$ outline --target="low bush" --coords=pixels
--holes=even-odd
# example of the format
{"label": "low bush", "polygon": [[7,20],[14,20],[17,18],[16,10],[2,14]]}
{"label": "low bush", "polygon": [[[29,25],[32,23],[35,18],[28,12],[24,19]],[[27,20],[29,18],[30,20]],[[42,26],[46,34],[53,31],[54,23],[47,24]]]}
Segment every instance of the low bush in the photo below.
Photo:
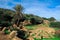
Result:
{"label": "low bush", "polygon": [[60,28],[60,22],[51,22],[50,25],[50,27],[55,27]]}

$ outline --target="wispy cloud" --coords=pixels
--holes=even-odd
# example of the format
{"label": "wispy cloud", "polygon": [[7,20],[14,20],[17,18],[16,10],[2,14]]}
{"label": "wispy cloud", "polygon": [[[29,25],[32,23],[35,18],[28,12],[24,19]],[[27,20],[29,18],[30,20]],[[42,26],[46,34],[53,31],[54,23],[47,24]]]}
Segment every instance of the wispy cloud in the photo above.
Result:
{"label": "wispy cloud", "polygon": [[[42,16],[42,17],[55,17],[56,19],[60,19],[59,16],[60,16],[60,1],[59,0],[36,0],[34,1],[34,0],[30,0],[30,1],[29,0],[26,0],[26,1],[21,1],[21,3],[26,9],[25,9],[25,13],[32,13],[39,16]],[[32,1],[32,2],[31,2]]]}

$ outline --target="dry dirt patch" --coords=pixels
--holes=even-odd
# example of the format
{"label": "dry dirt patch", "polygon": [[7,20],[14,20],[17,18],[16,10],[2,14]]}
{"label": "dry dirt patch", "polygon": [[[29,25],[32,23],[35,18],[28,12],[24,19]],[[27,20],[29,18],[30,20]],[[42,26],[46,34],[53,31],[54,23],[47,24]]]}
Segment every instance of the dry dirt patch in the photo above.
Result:
{"label": "dry dirt patch", "polygon": [[[48,27],[40,27],[38,28],[34,30],[33,29],[31,35],[35,34],[34,35],[33,37],[37,38],[38,37],[39,38],[42,34],[44,38],[46,38],[53,37],[53,36],[55,32],[56,31],[52,28]],[[40,35],[40,36],[39,37],[39,35]]]}

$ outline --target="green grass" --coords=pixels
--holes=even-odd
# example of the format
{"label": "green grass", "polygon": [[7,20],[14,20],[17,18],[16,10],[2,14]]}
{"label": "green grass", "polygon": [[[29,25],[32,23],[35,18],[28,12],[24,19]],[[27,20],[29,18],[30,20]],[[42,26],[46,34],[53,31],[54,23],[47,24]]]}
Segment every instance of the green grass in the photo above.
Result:
{"label": "green grass", "polygon": [[58,27],[54,28],[55,30],[59,30],[60,28],[56,28]]}
{"label": "green grass", "polygon": [[45,38],[42,40],[60,40],[60,38],[56,38],[58,37],[54,38]]}
{"label": "green grass", "polygon": [[35,34],[32,34],[32,36],[35,36]]}
{"label": "green grass", "polygon": [[27,25],[29,26],[24,26],[29,30],[33,30],[37,28],[37,25]]}
{"label": "green grass", "polygon": [[27,26],[25,27],[29,30],[33,30],[35,28],[31,26]]}
{"label": "green grass", "polygon": [[[33,30],[37,28],[38,26],[36,25],[26,25],[28,26],[24,26],[29,30]],[[52,38],[43,38],[43,40],[60,40],[60,38],[56,37]],[[40,24],[42,25],[39,25],[39,27],[46,26],[45,24]],[[42,40],[39,38],[34,38],[34,40]],[[59,28],[54,28],[55,30],[59,30]],[[36,34],[31,35],[34,36]],[[41,34],[37,35],[40,36],[40,35]],[[53,27],[52,26],[52,28],[53,28]]]}
{"label": "green grass", "polygon": [[34,38],[34,40],[41,40],[38,38]]}
{"label": "green grass", "polygon": [[24,26],[29,30],[33,30],[39,27],[46,26],[42,24],[39,25],[30,25]]}
{"label": "green grass", "polygon": [[[56,37],[54,38],[44,38],[41,40],[60,40],[60,38]],[[40,40],[42,39],[37,38],[34,38],[34,40]]]}

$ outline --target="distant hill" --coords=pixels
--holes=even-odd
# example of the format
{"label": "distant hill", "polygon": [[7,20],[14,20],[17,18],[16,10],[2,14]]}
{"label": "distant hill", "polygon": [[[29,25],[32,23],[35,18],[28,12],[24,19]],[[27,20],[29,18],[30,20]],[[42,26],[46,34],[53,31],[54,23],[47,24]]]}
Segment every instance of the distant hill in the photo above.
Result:
{"label": "distant hill", "polygon": [[[33,14],[27,14],[23,13],[23,15],[25,19],[25,20],[29,20],[33,19],[35,20],[33,21],[38,23],[42,21],[43,20],[53,21],[56,20],[54,17],[49,18],[41,17],[38,16]],[[13,17],[15,13],[15,11],[13,10],[8,9],[0,8],[0,15],[2,14],[7,15]],[[1,19],[1,16],[0,17]],[[8,18],[7,17],[7,19],[8,19]],[[0,21],[1,21],[1,20],[0,19]]]}

